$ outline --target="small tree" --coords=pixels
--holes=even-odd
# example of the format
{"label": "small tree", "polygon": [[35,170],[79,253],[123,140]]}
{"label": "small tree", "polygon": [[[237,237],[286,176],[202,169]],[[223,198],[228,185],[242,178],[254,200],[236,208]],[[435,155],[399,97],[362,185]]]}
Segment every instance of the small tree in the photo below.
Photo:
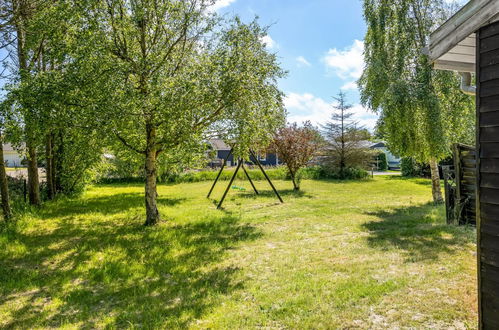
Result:
{"label": "small tree", "polygon": [[387,158],[385,153],[381,151],[377,156],[378,166],[378,170],[383,171],[389,170],[388,169],[388,165]]}
{"label": "small tree", "polygon": [[370,155],[369,151],[365,147],[363,142],[365,137],[364,128],[359,126],[357,122],[351,119],[353,113],[348,111],[352,106],[348,104],[344,93],[340,92],[334,99],[338,102],[334,107],[334,111],[329,122],[322,126],[322,132],[326,140],[325,159],[327,165],[338,170],[341,178],[346,173],[346,169],[356,167],[363,167],[368,162]]}
{"label": "small tree", "polygon": [[283,124],[285,112],[282,102],[282,94],[276,82],[286,74],[280,67],[275,54],[269,52],[262,41],[267,31],[255,21],[245,24],[237,17],[229,21],[218,19],[210,10],[214,0],[150,1],[117,0],[91,2],[85,13],[81,31],[74,39],[78,41],[76,45],[74,68],[78,78],[87,83],[74,86],[74,90],[87,96],[79,97],[93,103],[85,107],[85,115],[99,122],[109,137],[113,137],[124,146],[140,155],[144,163],[145,187],[146,225],[155,225],[160,219],[157,202],[158,157],[181,153],[202,140],[205,132],[214,125],[223,126],[228,138],[238,141],[234,152],[237,157],[247,158],[246,152],[258,142],[270,142],[272,132]]}
{"label": "small tree", "polygon": [[295,123],[287,127],[281,128],[277,133],[274,138],[272,146],[275,150],[282,161],[286,164],[288,171],[293,183],[294,189],[297,192],[300,188],[300,179],[299,172],[301,168],[307,165],[316,153],[318,149],[318,133],[314,127],[307,121],[301,128]]}

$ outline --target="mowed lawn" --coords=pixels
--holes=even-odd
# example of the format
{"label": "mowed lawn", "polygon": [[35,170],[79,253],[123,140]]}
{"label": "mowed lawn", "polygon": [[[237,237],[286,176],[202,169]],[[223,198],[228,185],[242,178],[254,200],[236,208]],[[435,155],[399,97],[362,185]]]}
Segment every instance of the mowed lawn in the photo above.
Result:
{"label": "mowed lawn", "polygon": [[[443,206],[432,206],[430,181],[422,179],[404,179],[397,177],[377,177],[371,180],[357,182],[303,181],[300,195],[291,191],[291,182],[275,181],[286,203],[280,205],[265,182],[256,182],[263,194],[255,197],[248,182],[240,181],[235,185],[246,187],[246,192],[231,190],[222,211],[206,198],[211,182],[159,186],[159,205],[164,221],[155,228],[144,228],[143,185],[104,185],[91,187],[81,198],[54,202],[21,220],[17,233],[0,234],[0,327],[15,328],[79,327],[86,328],[317,328],[476,328],[476,278],[475,229],[446,226]],[[227,181],[215,189],[214,197],[219,199]]]}

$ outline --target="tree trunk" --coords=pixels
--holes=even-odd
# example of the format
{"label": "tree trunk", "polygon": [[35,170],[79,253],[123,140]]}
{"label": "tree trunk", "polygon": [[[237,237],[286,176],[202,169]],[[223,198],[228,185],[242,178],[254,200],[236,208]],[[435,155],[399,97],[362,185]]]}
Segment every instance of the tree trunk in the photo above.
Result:
{"label": "tree trunk", "polygon": [[[28,8],[29,2],[25,1],[16,1],[11,3],[13,11],[16,16],[15,23],[17,43],[17,56],[19,68],[19,74],[21,81],[24,81],[29,73],[27,56],[28,52],[26,45],[26,28],[29,18],[28,16],[29,12]],[[32,132],[30,122],[31,124],[30,115],[32,109],[24,109],[28,113],[24,115],[25,125],[25,132],[27,136],[26,143],[28,154],[28,184],[29,202],[33,205],[39,205],[40,203],[39,181],[38,177],[37,158],[35,145],[33,142],[33,138],[29,136]]]}
{"label": "tree trunk", "polygon": [[59,130],[56,140],[54,137],[52,146],[53,154],[53,164],[52,173],[55,193],[63,192],[64,190],[62,186],[61,174],[63,173],[64,169],[63,163],[64,161],[64,154],[65,150],[64,145],[65,141],[64,140],[64,134],[62,130]]}
{"label": "tree trunk", "polygon": [[436,159],[432,158],[429,163],[430,163],[431,173],[432,187],[432,191],[433,201],[436,203],[442,203],[443,201],[442,193],[440,183],[440,178],[439,174],[438,163]]}
{"label": "tree trunk", "polygon": [[12,213],[11,212],[9,195],[8,184],[5,166],[3,152],[3,138],[0,134],[0,183],[1,201],[4,219],[7,221],[11,218]]}
{"label": "tree trunk", "polygon": [[37,161],[37,153],[36,148],[33,142],[29,138],[27,143],[28,159],[28,189],[29,203],[32,205],[40,205],[41,203],[39,185],[39,179]]}
{"label": "tree trunk", "polygon": [[299,191],[300,189],[300,187],[296,180],[296,175],[294,174],[290,174],[292,180],[293,186],[294,191]]}
{"label": "tree trunk", "polygon": [[156,159],[157,155],[156,144],[156,135],[155,128],[148,126],[147,129],[147,146],[145,164],[145,172],[146,176],[145,189],[146,218],[145,226],[151,226],[157,224],[160,220],[160,216],[157,207],[157,166]]}
{"label": "tree trunk", "polygon": [[52,134],[50,132],[48,135],[47,133],[46,150],[46,173],[47,191],[48,199],[53,199],[55,196],[54,176],[53,173],[54,169],[53,152]]}

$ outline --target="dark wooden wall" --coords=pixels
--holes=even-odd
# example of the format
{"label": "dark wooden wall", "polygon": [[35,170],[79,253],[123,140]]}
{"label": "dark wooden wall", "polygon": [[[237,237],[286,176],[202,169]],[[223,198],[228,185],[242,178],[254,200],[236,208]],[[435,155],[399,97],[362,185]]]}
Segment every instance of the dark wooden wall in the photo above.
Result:
{"label": "dark wooden wall", "polygon": [[484,329],[499,329],[499,23],[494,23],[480,29],[477,34],[477,86],[478,90],[477,97],[477,152],[479,156],[477,160],[477,178],[478,182],[477,203],[478,259],[479,303],[480,327]]}
{"label": "dark wooden wall", "polygon": [[468,224],[475,225],[476,223],[476,191],[477,187],[476,172],[476,151],[475,147],[469,146],[462,144],[454,144],[454,165],[456,189],[455,194],[455,205],[454,216],[460,226]]}

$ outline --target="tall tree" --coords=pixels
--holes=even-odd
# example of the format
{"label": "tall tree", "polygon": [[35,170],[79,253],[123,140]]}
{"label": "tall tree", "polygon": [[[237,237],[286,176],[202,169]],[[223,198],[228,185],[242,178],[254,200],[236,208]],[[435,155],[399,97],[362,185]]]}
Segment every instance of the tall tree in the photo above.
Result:
{"label": "tall tree", "polygon": [[310,122],[306,122],[301,128],[295,123],[283,128],[279,129],[275,136],[271,146],[276,152],[280,159],[285,163],[293,183],[294,190],[296,191],[300,190],[300,177],[299,173],[300,169],[306,166],[312,159],[316,153],[320,144],[319,132],[312,126]]}
{"label": "tall tree", "polygon": [[470,139],[474,123],[472,99],[459,91],[458,79],[454,73],[434,71],[427,55],[422,52],[432,31],[448,14],[448,8],[442,0],[364,0],[364,15],[368,28],[365,38],[365,57],[366,67],[359,82],[362,103],[372,110],[378,112],[381,116],[380,126],[391,149],[400,156],[409,156],[430,164],[432,176],[432,193],[434,202],[442,202],[442,197],[438,169],[438,161],[448,155],[451,143]]}
{"label": "tall tree", "polygon": [[[261,40],[267,31],[254,22],[244,25],[238,18],[226,24],[209,11],[214,0],[168,0],[154,1],[108,0],[95,2],[87,12],[81,43],[85,43],[86,35],[98,33],[88,48],[89,52],[78,58],[78,67],[92,73],[90,81],[93,101],[98,103],[99,114],[109,132],[125,146],[143,156],[145,172],[145,189],[146,225],[155,225],[160,219],[156,201],[157,161],[160,154],[174,152],[183,148],[193,141],[201,139],[204,131],[216,123],[224,126],[228,136],[237,140],[238,148],[235,152],[242,156],[254,144],[269,141],[275,128],[283,123],[285,113],[282,104],[282,94],[277,87],[277,79],[285,74],[280,68],[274,54],[269,53]],[[96,94],[102,97],[96,101]]]}
{"label": "tall tree", "polygon": [[347,168],[364,166],[369,158],[364,142],[366,136],[364,128],[359,126],[358,122],[352,119],[353,114],[350,110],[353,106],[347,102],[345,93],[341,92],[334,99],[337,103],[333,106],[334,110],[331,116],[331,120],[322,125],[322,132],[326,141],[325,155],[327,164],[332,167],[339,170],[340,177],[344,176]]}
{"label": "tall tree", "polygon": [[[8,56],[3,57],[2,62],[3,72],[12,84],[20,84],[26,81],[31,76],[31,71],[36,65],[40,65],[42,60],[41,55],[43,51],[43,44],[42,31],[34,29],[32,29],[32,21],[39,9],[45,2],[37,0],[4,0],[0,5],[1,49],[8,51]],[[19,109],[23,117],[22,125],[23,123],[24,133],[22,139],[26,143],[26,147],[28,164],[28,188],[29,202],[34,205],[41,204],[39,184],[37,147],[38,143],[37,110],[23,103],[22,100],[18,100],[20,105]]]}

